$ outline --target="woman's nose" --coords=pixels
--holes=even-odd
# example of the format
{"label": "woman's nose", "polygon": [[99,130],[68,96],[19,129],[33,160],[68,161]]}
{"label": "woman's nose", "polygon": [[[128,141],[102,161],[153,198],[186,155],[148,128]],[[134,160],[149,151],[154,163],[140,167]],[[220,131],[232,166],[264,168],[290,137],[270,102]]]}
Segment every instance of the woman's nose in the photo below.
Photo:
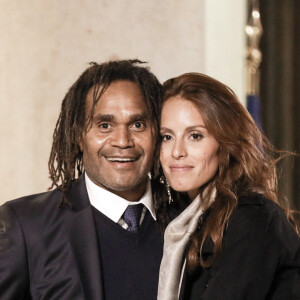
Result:
{"label": "woman's nose", "polygon": [[173,158],[178,159],[183,158],[181,157],[186,157],[187,155],[186,147],[185,146],[184,141],[178,140],[176,142],[175,140],[174,146],[172,150],[172,154]]}

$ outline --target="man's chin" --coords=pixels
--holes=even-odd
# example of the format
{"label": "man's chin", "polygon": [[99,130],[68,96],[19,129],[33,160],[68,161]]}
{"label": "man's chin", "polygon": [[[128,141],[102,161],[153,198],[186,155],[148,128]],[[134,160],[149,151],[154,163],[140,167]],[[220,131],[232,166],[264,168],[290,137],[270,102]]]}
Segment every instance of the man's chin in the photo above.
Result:
{"label": "man's chin", "polygon": [[104,188],[113,193],[121,197],[130,201],[135,201],[143,195],[145,191],[147,183],[147,178],[146,178],[142,181],[123,181],[118,183],[114,182],[114,184],[108,184],[104,186]]}
{"label": "man's chin", "polygon": [[112,192],[120,192],[133,191],[141,188],[141,186],[146,186],[146,178],[145,181],[136,183],[137,182],[123,182],[119,184],[107,185],[108,186],[104,187]]}

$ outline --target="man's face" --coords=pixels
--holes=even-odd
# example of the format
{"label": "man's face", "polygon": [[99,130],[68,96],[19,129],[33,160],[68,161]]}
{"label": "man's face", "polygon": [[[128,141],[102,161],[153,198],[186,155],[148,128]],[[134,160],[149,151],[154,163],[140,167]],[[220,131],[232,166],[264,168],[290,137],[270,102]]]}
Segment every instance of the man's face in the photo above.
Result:
{"label": "man's face", "polygon": [[[145,189],[147,180],[147,175],[152,165],[154,152],[155,142],[153,134],[153,126],[148,117],[147,108],[138,85],[132,82],[120,80],[111,83],[99,100],[95,108],[91,124],[83,135],[80,143],[80,147],[83,152],[83,162],[85,170],[90,179],[96,184],[130,201],[136,201],[141,197]],[[86,102],[86,116],[90,113],[93,101],[93,94],[94,88],[91,88],[87,95]]]}

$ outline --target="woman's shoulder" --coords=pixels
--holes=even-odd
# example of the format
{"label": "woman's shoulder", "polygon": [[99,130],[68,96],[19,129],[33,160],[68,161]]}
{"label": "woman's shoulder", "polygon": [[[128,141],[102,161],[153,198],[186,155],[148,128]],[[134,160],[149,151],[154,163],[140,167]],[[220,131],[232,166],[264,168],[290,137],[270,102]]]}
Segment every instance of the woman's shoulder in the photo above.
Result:
{"label": "woman's shoulder", "polygon": [[262,195],[257,193],[252,193],[238,198],[238,206],[233,212],[229,220],[228,225],[234,231],[239,227],[246,231],[251,232],[255,235],[263,237],[264,235],[273,236],[273,238],[281,239],[283,235],[299,240],[299,237],[294,229],[282,207],[278,204]]}
{"label": "woman's shoulder", "polygon": [[275,203],[276,205],[274,206],[278,206],[276,203],[263,195],[258,193],[253,192],[238,197],[238,206],[248,206],[246,205],[255,206],[263,206],[268,207],[270,206],[273,207]]}
{"label": "woman's shoulder", "polygon": [[238,199],[238,203],[235,212],[237,213],[242,212],[246,215],[248,214],[250,215],[255,214],[256,216],[260,216],[268,218],[272,216],[274,214],[278,214],[282,216],[286,216],[286,215],[282,207],[278,204],[261,194],[257,193],[249,193],[249,194],[241,196]]}

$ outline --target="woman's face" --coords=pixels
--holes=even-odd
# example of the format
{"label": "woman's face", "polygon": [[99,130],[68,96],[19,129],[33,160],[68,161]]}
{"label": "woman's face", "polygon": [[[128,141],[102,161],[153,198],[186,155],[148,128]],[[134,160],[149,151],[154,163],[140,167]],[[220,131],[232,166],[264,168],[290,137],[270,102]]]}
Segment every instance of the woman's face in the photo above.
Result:
{"label": "woman's face", "polygon": [[165,175],[169,183],[174,190],[188,193],[190,198],[193,199],[199,194],[199,188],[213,178],[217,171],[218,167],[218,156],[219,144],[216,140],[207,130],[200,112],[197,107],[193,102],[176,97],[170,97],[163,105],[161,119],[161,130],[162,142],[160,156],[161,164]]}

